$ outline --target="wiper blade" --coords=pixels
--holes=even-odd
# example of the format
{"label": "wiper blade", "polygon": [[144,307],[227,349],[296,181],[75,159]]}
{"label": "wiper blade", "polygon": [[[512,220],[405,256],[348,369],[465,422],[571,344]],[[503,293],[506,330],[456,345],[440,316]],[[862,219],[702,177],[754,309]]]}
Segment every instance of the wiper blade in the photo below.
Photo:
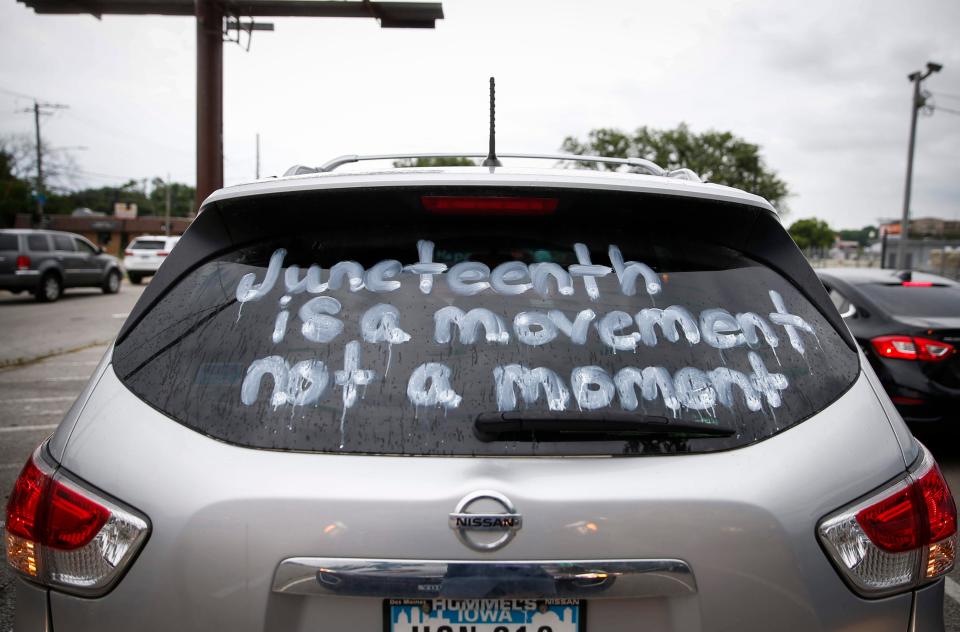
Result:
{"label": "wiper blade", "polygon": [[735,434],[735,430],[727,427],[692,421],[671,419],[667,417],[623,412],[591,412],[569,411],[563,412],[541,411],[522,411],[503,413],[480,413],[474,423],[474,431],[478,439],[485,442],[500,441],[600,441],[604,440],[714,438],[728,437]]}

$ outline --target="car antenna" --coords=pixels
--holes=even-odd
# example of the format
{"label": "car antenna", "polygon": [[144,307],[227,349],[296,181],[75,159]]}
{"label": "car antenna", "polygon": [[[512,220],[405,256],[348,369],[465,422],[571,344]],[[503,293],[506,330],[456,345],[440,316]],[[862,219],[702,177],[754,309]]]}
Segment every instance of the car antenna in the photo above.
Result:
{"label": "car antenna", "polygon": [[488,155],[483,162],[481,166],[490,167],[499,167],[503,165],[496,156],[495,145],[495,78],[490,76],[489,83],[490,97],[489,95],[490,111],[489,138],[489,146]]}

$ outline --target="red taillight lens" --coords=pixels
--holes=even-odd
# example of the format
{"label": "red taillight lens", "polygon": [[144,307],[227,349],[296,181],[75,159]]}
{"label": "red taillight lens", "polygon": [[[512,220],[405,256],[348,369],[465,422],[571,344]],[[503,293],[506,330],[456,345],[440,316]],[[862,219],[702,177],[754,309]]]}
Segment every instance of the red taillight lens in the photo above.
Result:
{"label": "red taillight lens", "polygon": [[856,514],[857,521],[872,542],[885,551],[896,553],[910,550],[919,546],[921,535],[920,518],[914,492],[908,487],[874,505],[862,510]]}
{"label": "red taillight lens", "polygon": [[946,359],[955,352],[955,348],[947,343],[930,339],[898,335],[892,336],[883,336],[872,339],[871,343],[876,351],[883,357],[897,359],[930,361],[934,362]]}
{"label": "red taillight lens", "polygon": [[932,287],[934,284],[931,282],[913,281],[905,281],[900,284],[905,287]]}
{"label": "red taillight lens", "polygon": [[929,470],[907,487],[858,512],[856,516],[858,522],[873,543],[885,551],[896,553],[935,543],[955,533],[957,529],[957,509],[949,488],[938,466],[934,462]]}
{"label": "red taillight lens", "polygon": [[555,198],[480,196],[422,196],[421,200],[425,209],[435,214],[464,215],[547,215],[555,212],[559,201]]}
{"label": "red taillight lens", "polygon": [[93,539],[110,517],[110,511],[57,482],[53,482],[50,489],[43,544],[63,550],[73,550],[86,545]]}
{"label": "red taillight lens", "polygon": [[23,255],[19,255],[16,260],[16,266],[17,270],[28,270],[31,264],[31,260],[29,256]]}
{"label": "red taillight lens", "polygon": [[41,516],[42,503],[51,479],[38,468],[31,458],[25,465],[15,483],[6,508],[6,528],[9,533],[37,542],[41,541],[43,516]]}
{"label": "red taillight lens", "polygon": [[950,344],[940,341],[922,338],[914,338],[914,341],[918,348],[918,356],[920,360],[931,361],[938,361],[943,360],[949,357],[955,352],[955,348]]}
{"label": "red taillight lens", "polygon": [[157,256],[162,257],[168,256],[169,253],[165,251],[158,251],[156,254]]}
{"label": "red taillight lens", "polygon": [[957,529],[957,508],[949,488],[938,466],[934,465],[930,471],[919,479],[916,484],[923,502],[924,513],[926,514],[926,526],[929,531],[927,542],[932,544],[954,534]]}
{"label": "red taillight lens", "polygon": [[131,250],[125,250],[124,252],[125,256],[133,256],[134,254],[135,253]]}
{"label": "red taillight lens", "polygon": [[8,532],[36,543],[64,550],[76,549],[88,544],[100,530],[110,516],[110,511],[54,480],[51,475],[41,470],[32,457],[23,468],[8,502],[6,519]]}

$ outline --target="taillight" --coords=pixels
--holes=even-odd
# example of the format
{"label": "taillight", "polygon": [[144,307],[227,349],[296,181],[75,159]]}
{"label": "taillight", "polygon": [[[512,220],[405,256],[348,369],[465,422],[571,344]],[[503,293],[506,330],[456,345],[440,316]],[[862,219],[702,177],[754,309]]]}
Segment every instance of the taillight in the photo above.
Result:
{"label": "taillight", "polygon": [[63,470],[57,471],[44,454],[45,444],[39,447],[28,460],[14,485],[6,510],[6,539],[7,561],[15,570],[33,581],[69,592],[90,596],[102,595],[118,580],[141,547],[147,536],[149,528],[145,516],[71,479]]}
{"label": "taillight", "polygon": [[558,204],[558,198],[483,196],[421,196],[423,207],[434,214],[465,215],[546,215],[554,213]]}
{"label": "taillight", "polygon": [[124,251],[124,255],[127,256],[133,256],[134,254],[135,253],[131,250],[128,249]]}
{"label": "taillight", "polygon": [[923,446],[920,464],[903,479],[866,499],[826,517],[819,525],[819,536],[834,563],[856,591],[865,596],[879,596],[913,588],[937,579],[953,569],[957,542],[957,510],[949,488],[932,456]]}
{"label": "taillight", "polygon": [[156,254],[157,256],[162,257],[168,256],[169,253],[165,251],[160,251],[156,252]]}
{"label": "taillight", "polygon": [[31,265],[31,260],[29,256],[23,255],[18,255],[16,261],[16,266],[17,270],[29,270]]}
{"label": "taillight", "polygon": [[952,345],[941,341],[924,338],[899,335],[892,336],[881,336],[871,340],[872,345],[879,355],[883,357],[896,359],[930,361],[934,362],[943,360],[949,357],[956,351]]}

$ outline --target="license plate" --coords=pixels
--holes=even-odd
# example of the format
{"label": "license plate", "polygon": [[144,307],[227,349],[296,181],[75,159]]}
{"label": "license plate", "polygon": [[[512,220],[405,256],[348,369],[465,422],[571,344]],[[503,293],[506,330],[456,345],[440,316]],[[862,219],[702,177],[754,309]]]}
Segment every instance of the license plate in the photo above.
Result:
{"label": "license plate", "polygon": [[429,600],[411,599],[389,599],[384,602],[384,632],[585,632],[585,603],[575,599],[438,599]]}

